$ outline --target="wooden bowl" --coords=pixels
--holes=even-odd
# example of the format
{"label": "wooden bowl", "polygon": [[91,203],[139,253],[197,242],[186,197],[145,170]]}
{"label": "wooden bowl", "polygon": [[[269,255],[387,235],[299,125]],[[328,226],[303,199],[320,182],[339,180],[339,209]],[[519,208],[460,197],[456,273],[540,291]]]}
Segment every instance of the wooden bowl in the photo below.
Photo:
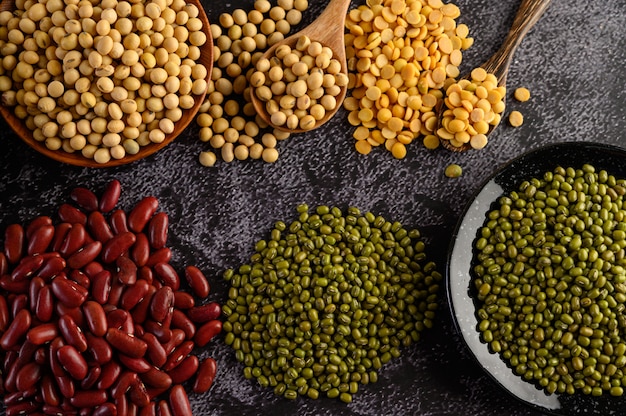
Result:
{"label": "wooden bowl", "polygon": [[[83,156],[80,151],[69,153],[61,149],[57,150],[48,149],[45,144],[34,139],[32,131],[26,127],[24,120],[16,117],[12,107],[0,106],[0,113],[9,125],[25,143],[37,151],[54,160],[72,165],[97,168],[124,165],[144,158],[156,152],[171,143],[177,136],[181,134],[194,118],[203,102],[207,91],[199,95],[195,95],[193,107],[184,111],[181,119],[175,123],[174,131],[166,136],[164,141],[160,143],[154,143],[141,147],[138,153],[133,155],[129,154],[120,159],[112,159],[106,163],[98,163],[92,159]],[[195,5],[199,11],[199,18],[202,22],[207,41],[201,48],[199,62],[207,68],[207,84],[210,80],[214,55],[212,38],[209,20],[200,0],[185,0],[190,4]],[[0,11],[12,11],[14,7],[14,0],[2,0],[0,4]]]}

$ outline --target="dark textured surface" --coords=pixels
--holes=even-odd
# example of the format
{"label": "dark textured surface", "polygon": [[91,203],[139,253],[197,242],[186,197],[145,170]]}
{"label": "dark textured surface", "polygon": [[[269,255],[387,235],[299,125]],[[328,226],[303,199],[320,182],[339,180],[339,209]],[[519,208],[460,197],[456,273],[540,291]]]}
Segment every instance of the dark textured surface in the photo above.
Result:
{"label": "dark textured surface", "polygon": [[[531,101],[520,104],[509,98],[507,112],[518,108],[525,116],[525,124],[517,130],[503,123],[493,135],[487,149],[458,155],[444,150],[428,151],[418,143],[411,145],[406,159],[399,162],[380,149],[365,157],[354,152],[351,130],[342,112],[323,129],[289,139],[278,146],[282,156],[273,166],[256,161],[221,163],[211,169],[201,167],[197,161],[198,153],[208,147],[197,139],[197,127],[189,127],[188,132],[158,154],[127,166],[104,170],[71,167],[47,160],[26,146],[2,122],[0,144],[0,224],[25,223],[39,214],[54,214],[54,208],[67,200],[72,187],[81,185],[100,190],[111,178],[118,178],[124,186],[120,206],[129,210],[142,196],[155,195],[171,219],[169,246],[174,248],[173,264],[179,269],[191,263],[201,267],[211,279],[213,287],[212,299],[225,300],[226,287],[220,277],[224,269],[246,262],[252,253],[254,241],[267,236],[275,220],[293,218],[298,203],[355,206],[403,223],[407,227],[420,229],[428,242],[429,254],[442,272],[451,235],[462,209],[484,180],[500,166],[524,152],[548,143],[585,140],[624,146],[626,125],[625,48],[626,4],[621,0],[601,2],[554,0],[544,16],[529,33],[514,58],[508,80],[509,91],[523,85],[531,91]],[[218,378],[209,394],[191,396],[195,415],[297,414],[302,415],[463,415],[482,416],[510,415],[535,416],[540,414],[506,395],[472,360],[454,329],[443,291],[435,328],[423,334],[424,338],[382,369],[378,383],[364,387],[349,405],[326,399],[289,402],[243,378],[242,369],[221,338],[210,344],[202,354],[216,357],[219,367]],[[457,0],[462,13],[459,21],[468,24],[476,44],[464,54],[462,73],[481,63],[496,49],[508,28],[519,2],[515,0]],[[251,0],[240,3],[205,2],[211,20],[215,21],[221,12],[252,5]],[[463,166],[463,177],[456,179],[444,178],[444,166],[453,162]],[[311,18],[326,2],[311,0]]]}

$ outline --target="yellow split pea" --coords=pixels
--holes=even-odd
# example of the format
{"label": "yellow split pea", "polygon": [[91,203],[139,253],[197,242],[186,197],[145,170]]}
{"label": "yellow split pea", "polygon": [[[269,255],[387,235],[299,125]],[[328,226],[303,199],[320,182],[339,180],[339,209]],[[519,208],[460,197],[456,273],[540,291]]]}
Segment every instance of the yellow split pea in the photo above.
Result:
{"label": "yellow split pea", "polygon": [[437,135],[440,139],[447,140],[452,146],[460,147],[469,143],[473,149],[482,149],[487,143],[487,134],[492,127],[498,125],[505,107],[504,99],[506,92],[505,86],[499,86],[495,75],[488,73],[482,68],[475,68],[471,73],[471,79],[462,80],[449,86],[447,90],[444,102],[446,109],[443,114],[441,126],[437,131]]}
{"label": "yellow split pea", "polygon": [[461,12],[456,5],[433,0],[367,0],[366,4],[349,11],[346,21],[348,32],[345,36],[350,82],[351,96],[344,101],[344,108],[349,111],[348,122],[356,127],[354,134],[356,151],[362,154],[369,154],[374,147],[384,146],[395,158],[403,158],[406,154],[406,147],[419,136],[423,137],[424,144],[428,149],[436,148],[439,142],[434,133],[437,122],[435,107],[443,95],[442,91],[459,73],[458,67],[462,60],[462,51],[470,47],[473,42],[466,25],[455,23]]}

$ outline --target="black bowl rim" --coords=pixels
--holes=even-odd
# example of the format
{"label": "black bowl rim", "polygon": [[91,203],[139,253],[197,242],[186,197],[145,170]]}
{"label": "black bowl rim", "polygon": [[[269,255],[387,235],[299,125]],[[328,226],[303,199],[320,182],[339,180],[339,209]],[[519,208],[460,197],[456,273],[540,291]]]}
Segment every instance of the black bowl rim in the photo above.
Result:
{"label": "black bowl rim", "polygon": [[[451,279],[451,267],[454,251],[460,231],[464,224],[471,208],[480,194],[490,182],[497,180],[503,174],[518,164],[523,164],[534,158],[539,157],[542,153],[558,151],[562,149],[566,151],[577,151],[596,152],[604,154],[614,154],[615,158],[623,159],[622,168],[622,177],[626,177],[626,148],[620,147],[614,145],[583,141],[581,142],[568,141],[546,145],[526,152],[506,162],[498,168],[485,180],[480,185],[470,198],[464,207],[453,231],[446,256],[445,278],[446,296],[454,327],[472,358],[489,377],[496,384],[517,400],[533,409],[556,416],[567,416],[572,409],[563,409],[563,400],[573,396],[554,394],[561,407],[552,409],[526,400],[520,397],[506,387],[499,378],[486,368],[467,341],[458,319],[453,298]],[[601,398],[574,394],[579,397],[574,402],[602,401],[606,405],[606,394]],[[539,394],[548,395],[533,384],[525,381],[520,377],[511,372],[511,377],[518,378],[521,383],[525,383],[529,386],[536,389]],[[554,167],[564,164],[561,160],[555,159],[547,163]],[[589,162],[597,168],[602,169],[595,161]],[[488,349],[486,345],[481,342],[487,352],[493,355]],[[515,183],[515,190],[519,185],[519,179]],[[528,174],[519,177],[529,179]],[[584,413],[590,409],[583,409]],[[609,170],[610,175],[615,173]],[[607,400],[616,399],[612,397]],[[485,221],[481,220],[481,224]]]}

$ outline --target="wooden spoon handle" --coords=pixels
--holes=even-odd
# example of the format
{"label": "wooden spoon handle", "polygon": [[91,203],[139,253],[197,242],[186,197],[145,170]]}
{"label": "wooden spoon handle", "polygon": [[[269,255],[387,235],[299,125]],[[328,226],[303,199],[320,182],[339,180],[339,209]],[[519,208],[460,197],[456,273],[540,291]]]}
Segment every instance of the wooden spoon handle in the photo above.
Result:
{"label": "wooden spoon handle", "polygon": [[509,67],[516,49],[519,45],[524,37],[539,19],[548,7],[552,0],[522,0],[511,27],[504,41],[497,52],[488,60],[482,66],[487,72],[492,73],[498,78],[499,85],[504,84]]}
{"label": "wooden spoon handle", "polygon": [[331,0],[321,14],[308,26],[299,33],[305,34],[313,40],[319,40],[326,46],[330,47],[336,53],[342,51],[345,57],[344,35],[345,29],[345,21],[347,13],[351,0]]}

